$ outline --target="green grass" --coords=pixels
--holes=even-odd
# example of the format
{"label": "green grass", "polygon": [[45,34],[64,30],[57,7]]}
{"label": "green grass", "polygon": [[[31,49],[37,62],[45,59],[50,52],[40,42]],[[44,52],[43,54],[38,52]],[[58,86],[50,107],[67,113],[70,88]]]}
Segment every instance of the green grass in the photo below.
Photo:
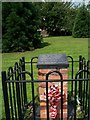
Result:
{"label": "green grass", "polygon": [[20,58],[24,56],[26,59],[26,61],[30,61],[31,58],[35,56],[38,56],[40,54],[48,54],[48,53],[52,54],[54,53],[61,54],[65,53],[64,54],[72,56],[74,59],[78,59],[79,54],[80,55],[82,55],[86,58],[88,58],[88,38],[74,38],[70,36],[67,37],[68,36],[63,37],[50,37],[44,38],[43,42],[44,40],[44,43],[42,47],[44,48],[37,49],[33,51],[22,52],[10,53],[3,53],[2,56],[2,66],[3,70],[8,70],[6,69],[10,66],[13,66],[15,62],[19,60]]}
{"label": "green grass", "polygon": [[[9,53],[3,53],[2,56],[2,70],[6,70],[9,68],[7,67],[14,66],[14,63],[18,61],[20,61],[18,60],[22,57],[25,57],[26,61],[30,61],[31,58],[39,55],[40,54],[66,54],[67,56],[69,55],[73,57],[75,61],[76,60],[77,60],[79,55],[81,55],[88,59],[88,38],[74,38],[70,36],[61,37],[63,36],[59,37],[48,37],[43,39],[44,44],[43,42],[42,46],[43,47],[32,51],[23,52]],[[34,73],[36,74],[37,70],[35,70],[36,72]],[[0,94],[2,93],[0,90]],[[2,105],[3,106],[3,102],[2,101]],[[37,74],[36,76],[35,74],[36,77],[37,79]],[[29,68],[28,65],[27,68]],[[3,108],[4,111],[4,107],[1,108]],[[1,87],[1,83],[0,85]],[[36,69],[36,66],[35,67]],[[30,91],[29,92],[30,94]]]}

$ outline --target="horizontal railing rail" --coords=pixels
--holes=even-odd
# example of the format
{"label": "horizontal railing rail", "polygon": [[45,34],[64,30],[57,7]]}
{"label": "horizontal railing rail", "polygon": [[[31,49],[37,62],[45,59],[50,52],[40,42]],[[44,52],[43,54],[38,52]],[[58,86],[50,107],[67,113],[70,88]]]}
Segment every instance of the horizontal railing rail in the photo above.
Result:
{"label": "horizontal railing rail", "polygon": [[86,78],[82,79],[78,78],[80,79],[67,79],[68,80],[64,79],[60,80],[59,79],[51,80],[34,80],[32,81],[28,79],[29,80],[19,80],[21,81],[15,80],[10,81],[12,80],[6,80],[5,83],[30,83],[28,82],[33,83],[36,82],[34,83],[45,82],[63,82],[61,81],[65,82],[69,81],[70,82],[73,80],[74,82],[77,81],[86,81],[90,80],[90,78]]}

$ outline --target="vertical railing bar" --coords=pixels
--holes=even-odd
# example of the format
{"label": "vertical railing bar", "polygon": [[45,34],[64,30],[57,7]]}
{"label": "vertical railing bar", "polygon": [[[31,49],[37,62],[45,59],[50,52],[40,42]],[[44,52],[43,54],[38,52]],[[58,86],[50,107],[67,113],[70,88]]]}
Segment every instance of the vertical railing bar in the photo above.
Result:
{"label": "vertical railing bar", "polygon": [[[16,88],[17,100],[18,113],[19,120],[21,120],[22,119],[21,114],[21,107],[20,94],[20,85],[19,84],[21,83],[16,83]],[[19,78],[18,76],[16,80],[19,80]]]}
{"label": "vertical railing bar", "polygon": [[[88,81],[82,81],[84,82],[84,86],[83,97],[83,109],[85,112],[85,99],[86,101],[85,95],[86,91],[85,93],[86,82]],[[86,70],[86,60],[84,58],[84,70]],[[86,78],[86,72],[84,72],[84,78]]]}
{"label": "vertical railing bar", "polygon": [[[15,106],[16,112],[16,117],[15,115],[16,119],[17,120],[19,117],[18,108],[17,110],[18,106],[18,103],[16,103],[17,101],[17,87],[16,89],[15,95],[16,93],[15,97],[16,95],[16,100],[15,98],[16,102],[15,100],[16,106],[15,104],[16,108]],[[14,68],[14,70],[15,74],[14,72],[15,76],[15,80],[17,80],[17,75],[18,69],[17,71],[18,65],[18,63],[16,61]],[[18,84],[15,84],[15,88],[17,85]]]}
{"label": "vertical railing bar", "polygon": [[35,58],[39,59],[37,58],[39,57],[34,57],[32,58],[30,64],[31,62],[31,73],[34,80],[33,73],[33,61]]}
{"label": "vertical railing bar", "polygon": [[33,78],[33,59],[35,58],[32,58],[31,61],[31,72]]}
{"label": "vertical railing bar", "polygon": [[74,120],[76,120],[76,108],[77,100],[76,102],[77,92],[77,81],[75,81],[75,99],[74,112]]}
{"label": "vertical railing bar", "polygon": [[[36,120],[35,111],[35,104],[34,91],[34,83],[33,81],[32,83],[32,93],[33,105],[33,116],[34,120]],[[33,78],[32,73],[31,76],[32,82],[33,80]]]}
{"label": "vertical railing bar", "polygon": [[10,120],[10,111],[9,107],[8,94],[8,90],[6,80],[6,72],[4,71],[2,71],[2,86],[3,92],[4,102],[5,108],[6,120]]}
{"label": "vertical railing bar", "polygon": [[[82,81],[79,81],[79,96],[81,104],[82,104]],[[83,62],[82,64],[83,60],[82,62],[82,56],[79,56],[79,70],[83,70]],[[79,78],[82,78],[83,77],[81,72],[79,75]]]}
{"label": "vertical railing bar", "polygon": [[[15,95],[14,82],[12,84],[13,89],[13,93],[14,105],[15,115],[16,120],[17,119],[17,115],[16,108],[16,102]],[[12,74],[12,80],[14,80],[14,76]]]}
{"label": "vertical railing bar", "polygon": [[88,81],[86,81],[86,96],[85,109],[85,115],[87,115],[87,110],[86,112],[88,100],[88,91],[87,93],[88,89]]}
{"label": "vertical railing bar", "polygon": [[61,81],[61,120],[63,120],[63,81]]}
{"label": "vertical railing bar", "polygon": [[46,82],[46,99],[47,107],[46,105],[47,111],[47,120],[49,120],[49,107],[48,94],[48,82]]}
{"label": "vertical railing bar", "polygon": [[[82,97],[81,101],[82,99],[81,105],[82,103],[82,110],[85,111],[85,103],[84,105],[85,101],[85,85],[86,81],[82,81]],[[83,69],[86,70],[86,60],[83,56],[82,61]],[[86,76],[86,72],[84,71],[83,77],[85,78]],[[83,84],[84,84],[84,85],[83,86]],[[84,87],[84,88],[83,89],[83,87]]]}
{"label": "vertical railing bar", "polygon": [[[26,87],[26,83],[27,82],[23,83],[23,87],[24,99],[24,106],[27,102],[27,92]],[[22,57],[22,71],[25,71],[25,57]],[[22,74],[22,79],[25,80],[26,79],[25,74]]]}
{"label": "vertical railing bar", "polygon": [[[84,81],[83,80],[80,82],[81,86],[81,99],[80,103],[81,101],[82,110],[84,110],[84,97],[83,99],[84,95],[84,87],[83,89],[84,85]],[[84,59],[82,57],[82,70],[84,70]],[[85,71],[81,73],[81,78],[84,78]]]}
{"label": "vertical railing bar", "polygon": [[[66,56],[70,58],[71,58],[72,68],[71,74],[72,72],[71,77],[73,79],[74,69],[73,71],[74,62],[72,57],[70,56]],[[71,86],[72,84],[72,88],[71,91],[73,96],[73,80],[72,83]]]}
{"label": "vertical railing bar", "polygon": [[[10,100],[11,112],[12,120],[14,119],[13,114],[14,116],[13,111],[13,107],[12,96],[11,87],[11,83],[8,83],[9,87],[9,90]],[[8,71],[8,77],[10,75],[10,71],[11,67]],[[13,71],[12,70],[12,72],[13,72]]]}
{"label": "vertical railing bar", "polygon": [[[19,83],[19,87],[20,95],[19,96],[21,104],[20,103],[21,107],[20,105],[21,109],[21,114],[22,112],[22,83]],[[21,60],[20,67],[19,71],[20,70],[19,72],[23,71],[22,70],[22,58]],[[18,79],[21,80],[22,79],[22,75],[20,75]]]}
{"label": "vertical railing bar", "polygon": [[89,73],[88,76],[89,79],[88,84],[88,102],[87,100],[88,104],[88,120],[90,119],[90,60],[88,60],[87,64],[88,68],[87,69]]}
{"label": "vertical railing bar", "polygon": [[[21,112],[23,112],[23,91],[22,93],[23,89],[22,91],[23,87],[23,83],[21,83],[19,84],[20,88],[20,94],[21,106]],[[22,72],[22,68],[23,64],[22,58],[21,61],[20,72]],[[20,76],[20,80],[22,80],[22,78],[23,74],[21,75]]]}
{"label": "vertical railing bar", "polygon": [[21,104],[21,108],[23,111],[23,104],[24,106],[23,99],[23,83],[20,83],[20,92],[21,96],[20,94],[21,98],[20,96]]}
{"label": "vertical railing bar", "polygon": [[[47,120],[49,120],[49,107],[48,94],[48,82],[46,82],[46,103],[47,115]],[[47,74],[46,75],[46,80],[48,80],[49,73]]]}
{"label": "vertical railing bar", "polygon": [[[90,120],[90,95],[88,95],[88,120]],[[90,92],[90,87],[89,90]]]}
{"label": "vertical railing bar", "polygon": [[[73,68],[74,64],[73,57],[72,59],[72,79],[73,79],[73,75],[74,71]],[[72,96],[73,94],[73,81],[72,82]]]}
{"label": "vertical railing bar", "polygon": [[[85,110],[85,115],[89,115],[88,114],[86,110],[88,105],[88,81],[86,81],[86,97]],[[89,71],[89,67],[88,69],[89,65],[89,61],[87,61],[87,71]],[[88,79],[88,72],[86,76],[87,76]]]}
{"label": "vertical railing bar", "polygon": [[[17,115],[16,104],[15,92],[14,88],[13,89],[14,99],[14,103],[15,115],[16,120],[17,120]],[[14,83],[11,84],[13,84],[13,88],[14,87]]]}
{"label": "vertical railing bar", "polygon": [[[82,107],[83,111],[85,111],[85,99],[86,101],[85,95],[86,91],[85,93],[85,85],[87,81],[82,81],[82,105],[83,109]],[[82,62],[83,66],[83,69],[86,70],[86,60],[83,56],[82,60],[83,64]],[[85,79],[86,75],[86,72],[84,70],[84,74],[83,76]],[[83,84],[84,84],[84,85],[83,86]],[[83,87],[84,87],[84,88],[83,89]]]}
{"label": "vertical railing bar", "polygon": [[73,80],[73,71],[74,73],[73,68],[74,64],[73,66],[74,63],[73,58],[70,56],[66,56],[70,58],[71,58],[72,67],[72,71],[71,74],[72,72],[71,77]]}
{"label": "vertical railing bar", "polygon": [[[32,81],[32,93],[33,105],[33,110],[34,120],[36,120],[35,115],[35,103],[34,98],[35,100],[34,95],[34,83]],[[35,58],[39,58],[37,57],[33,57],[31,60],[31,76],[32,80],[34,80],[33,73],[33,61]]]}
{"label": "vertical railing bar", "polygon": [[[22,90],[22,83],[18,83],[19,94],[18,98],[18,102],[20,102],[20,107],[21,111],[20,112],[19,117],[21,117],[22,109],[22,98],[21,100],[22,96],[22,92],[21,94]],[[19,64],[20,70],[19,68],[18,75],[22,70],[22,58],[20,58],[19,60]],[[18,80],[21,80],[21,73],[20,76],[19,75]]]}

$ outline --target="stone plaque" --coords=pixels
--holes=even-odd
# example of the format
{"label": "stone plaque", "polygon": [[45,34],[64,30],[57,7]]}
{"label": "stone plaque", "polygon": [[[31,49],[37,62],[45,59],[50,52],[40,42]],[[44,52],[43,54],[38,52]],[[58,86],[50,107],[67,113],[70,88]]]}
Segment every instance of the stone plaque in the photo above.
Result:
{"label": "stone plaque", "polygon": [[68,57],[64,54],[41,54],[38,56],[38,60],[37,65],[38,69],[54,69],[67,68],[69,66],[67,58]]}

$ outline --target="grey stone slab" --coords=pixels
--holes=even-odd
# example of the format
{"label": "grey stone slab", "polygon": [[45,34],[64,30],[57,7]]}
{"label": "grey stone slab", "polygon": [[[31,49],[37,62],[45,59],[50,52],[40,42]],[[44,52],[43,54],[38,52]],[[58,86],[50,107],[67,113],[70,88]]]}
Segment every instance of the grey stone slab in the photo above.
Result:
{"label": "grey stone slab", "polygon": [[48,69],[61,68],[66,68],[70,65],[68,63],[67,56],[64,54],[40,54],[38,57],[37,68],[40,69]]}

